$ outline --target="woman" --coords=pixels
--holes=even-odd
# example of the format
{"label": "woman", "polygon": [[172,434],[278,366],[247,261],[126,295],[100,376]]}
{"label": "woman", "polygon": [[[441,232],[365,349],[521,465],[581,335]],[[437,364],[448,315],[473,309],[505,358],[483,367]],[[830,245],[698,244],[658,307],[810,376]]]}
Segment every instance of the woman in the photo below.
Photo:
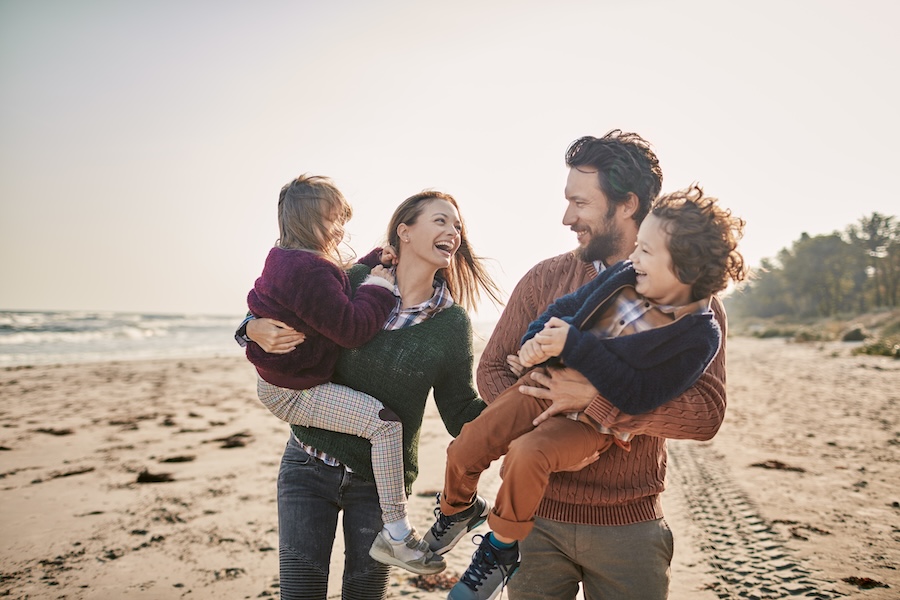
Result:
{"label": "woman", "polygon": [[[485,407],[472,382],[473,357],[471,323],[466,312],[484,292],[499,303],[499,291],[470,247],[456,201],[447,194],[428,191],[409,197],[396,209],[387,231],[387,243],[398,251],[395,275],[400,301],[380,333],[361,348],[343,351],[336,367],[329,393],[352,394],[355,389],[379,399],[402,423],[406,491],[408,495],[418,472],[417,456],[418,440],[427,398],[432,391],[447,431],[454,436]],[[344,600],[385,599],[389,568],[368,556],[371,544],[382,526],[378,496],[373,480],[369,441],[355,436],[294,425],[282,460],[278,481],[280,587],[282,600],[326,599],[329,564],[339,512],[343,510],[345,557],[342,592]],[[272,353],[289,351],[303,338],[273,321],[262,319],[247,324],[247,336]],[[268,407],[281,418],[290,421],[290,406]]]}

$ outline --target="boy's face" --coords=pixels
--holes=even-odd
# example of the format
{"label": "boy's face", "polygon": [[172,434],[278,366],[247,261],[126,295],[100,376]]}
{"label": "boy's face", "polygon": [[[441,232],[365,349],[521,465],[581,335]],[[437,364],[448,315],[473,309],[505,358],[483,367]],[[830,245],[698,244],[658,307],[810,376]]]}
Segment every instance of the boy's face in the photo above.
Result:
{"label": "boy's face", "polygon": [[669,236],[664,227],[664,221],[650,213],[644,220],[638,232],[636,246],[629,258],[633,263],[637,274],[636,292],[658,304],[680,306],[688,304],[692,301],[691,294],[691,286],[680,281],[674,272],[671,255],[668,247]]}

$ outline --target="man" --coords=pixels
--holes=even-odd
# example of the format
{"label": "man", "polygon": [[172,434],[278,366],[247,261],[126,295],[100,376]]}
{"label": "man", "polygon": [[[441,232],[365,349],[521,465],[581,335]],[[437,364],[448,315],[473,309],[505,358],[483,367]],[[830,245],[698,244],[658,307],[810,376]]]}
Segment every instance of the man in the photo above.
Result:
{"label": "man", "polygon": [[[608,429],[633,433],[630,452],[616,445],[581,469],[553,474],[536,515],[534,529],[520,546],[521,564],[508,583],[511,600],[574,599],[581,581],[586,600],[629,598],[667,598],[673,543],[672,533],[664,521],[659,496],[663,490],[666,470],[666,438],[708,440],[716,434],[725,414],[725,351],[726,318],[721,302],[714,298],[713,308],[722,330],[723,346],[707,370],[688,392],[650,412],[632,417],[617,410],[579,373],[571,369],[532,374],[536,385],[520,387],[524,393],[553,401],[551,407],[536,419],[536,423],[561,413],[586,411]],[[661,188],[662,174],[656,157],[646,140],[635,134],[613,130],[601,138],[585,137],[573,142],[565,155],[569,172],[565,192],[569,204],[562,221],[577,234],[579,249],[539,262],[517,284],[483,352],[477,372],[477,385],[482,396],[488,404],[518,379],[507,361],[515,361],[524,330],[557,298],[572,292],[605,268],[627,257],[634,247],[639,226]]]}

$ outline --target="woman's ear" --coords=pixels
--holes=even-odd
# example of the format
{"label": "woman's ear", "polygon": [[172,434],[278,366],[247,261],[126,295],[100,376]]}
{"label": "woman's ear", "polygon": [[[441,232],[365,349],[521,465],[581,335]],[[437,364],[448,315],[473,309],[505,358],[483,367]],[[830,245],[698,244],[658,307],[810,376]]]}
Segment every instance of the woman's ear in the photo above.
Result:
{"label": "woman's ear", "polygon": [[408,225],[404,223],[400,223],[397,228],[397,234],[400,241],[405,243],[409,242],[409,229]]}

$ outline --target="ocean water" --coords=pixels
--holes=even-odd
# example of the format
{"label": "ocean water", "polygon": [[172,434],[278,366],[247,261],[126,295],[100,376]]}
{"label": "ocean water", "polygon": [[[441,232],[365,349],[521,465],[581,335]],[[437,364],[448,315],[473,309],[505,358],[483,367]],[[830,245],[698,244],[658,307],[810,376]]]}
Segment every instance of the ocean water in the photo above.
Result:
{"label": "ocean water", "polygon": [[227,356],[240,356],[244,351],[234,341],[233,335],[243,316],[179,315],[73,311],[55,312],[0,311],[0,368],[7,366],[94,362],[98,361]]}
{"label": "ocean water", "polygon": [[[116,360],[129,360],[229,356],[243,356],[244,351],[234,340],[234,332],[244,315],[225,316],[68,311],[52,312],[0,311],[0,368],[12,366],[97,362]],[[495,320],[473,321],[476,349],[489,338]]]}

